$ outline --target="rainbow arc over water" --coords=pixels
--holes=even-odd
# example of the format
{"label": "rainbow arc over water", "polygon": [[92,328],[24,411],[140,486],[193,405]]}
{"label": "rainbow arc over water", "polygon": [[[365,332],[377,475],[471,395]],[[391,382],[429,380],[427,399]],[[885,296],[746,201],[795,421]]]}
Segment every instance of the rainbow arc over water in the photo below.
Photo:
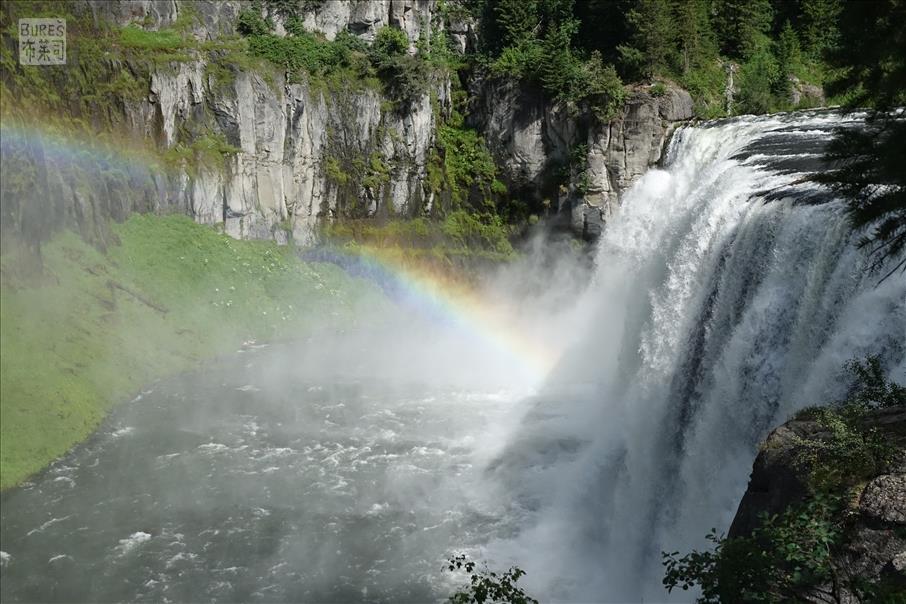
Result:
{"label": "rainbow arc over water", "polygon": [[[302,252],[302,259],[334,263],[353,275],[372,281],[405,310],[465,332],[513,358],[535,375],[544,376],[551,370],[560,354],[529,328],[513,319],[516,315],[512,306],[483,293],[479,289],[431,264],[407,260],[385,249],[362,246],[351,251],[339,246],[316,248]],[[79,171],[97,174],[116,169],[141,179],[167,173],[172,167],[161,161],[161,155],[135,139],[89,136],[85,133],[76,134],[61,126],[6,119],[0,126],[0,150],[6,159],[16,154],[23,159],[43,157],[48,164],[64,171]]]}
{"label": "rainbow arc over water", "polygon": [[559,351],[522,323],[515,320],[516,312],[512,305],[492,298],[464,280],[428,264],[406,259],[390,250],[357,246],[352,252],[336,247],[315,248],[304,253],[302,258],[337,264],[351,274],[374,282],[395,302],[403,308],[430,320],[462,330],[482,342],[518,361],[523,367],[541,378],[554,367],[560,356]]}

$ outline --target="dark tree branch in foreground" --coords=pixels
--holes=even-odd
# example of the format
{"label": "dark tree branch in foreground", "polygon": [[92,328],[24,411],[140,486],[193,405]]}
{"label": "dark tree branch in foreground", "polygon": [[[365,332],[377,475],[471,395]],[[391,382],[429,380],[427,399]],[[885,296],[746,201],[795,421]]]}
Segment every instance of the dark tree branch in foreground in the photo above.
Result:
{"label": "dark tree branch in foreground", "polygon": [[864,233],[860,245],[868,250],[871,271],[885,271],[881,282],[895,273],[906,271],[906,109],[906,27],[906,0],[874,0],[845,3],[839,21],[841,35],[838,42],[827,54],[828,62],[839,69],[838,76],[827,88],[830,95],[845,95],[849,108],[870,107],[866,130],[839,130],[826,155],[832,169],[817,179],[829,185],[847,199],[849,216],[854,228]]}

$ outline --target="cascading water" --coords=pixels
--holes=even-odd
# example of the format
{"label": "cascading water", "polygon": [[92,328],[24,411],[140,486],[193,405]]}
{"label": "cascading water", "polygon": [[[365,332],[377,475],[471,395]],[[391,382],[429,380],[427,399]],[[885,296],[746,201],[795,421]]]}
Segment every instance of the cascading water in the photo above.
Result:
{"label": "cascading water", "polygon": [[848,225],[840,202],[802,176],[819,169],[822,150],[834,127],[860,127],[860,117],[823,112],[728,120],[678,131],[671,144],[666,168],[649,171],[629,193],[601,239],[594,281],[583,302],[584,330],[580,343],[562,362],[515,441],[490,471],[513,488],[525,525],[518,539],[491,547],[493,555],[516,560],[526,569],[533,588],[547,598],[586,601],[664,601],[660,552],[703,547],[709,529],[727,530],[745,486],[759,439],[800,407],[836,399],[848,385],[840,367],[849,359],[878,353],[895,379],[906,382],[906,281],[901,272],[883,282],[865,271],[865,257]]}

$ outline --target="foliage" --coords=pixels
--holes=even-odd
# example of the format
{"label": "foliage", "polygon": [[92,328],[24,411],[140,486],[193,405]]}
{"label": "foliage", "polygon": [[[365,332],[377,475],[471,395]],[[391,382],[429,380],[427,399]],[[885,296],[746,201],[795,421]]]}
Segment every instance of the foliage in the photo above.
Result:
{"label": "foliage", "polygon": [[487,570],[476,570],[476,564],[463,555],[457,555],[449,559],[447,567],[449,571],[464,571],[470,575],[470,584],[453,595],[449,600],[453,604],[478,604],[493,603],[516,604],[538,604],[537,600],[527,595],[522,588],[517,586],[519,579],[525,575],[524,571],[517,567],[512,567],[508,570],[500,574]]}
{"label": "foliage", "polygon": [[788,20],[784,25],[776,44],[776,56],[778,71],[778,77],[774,87],[776,93],[782,97],[788,95],[790,91],[790,81],[787,75],[801,72],[802,56],[798,36]]}
{"label": "foliage", "polygon": [[192,176],[196,175],[199,168],[219,169],[223,167],[224,158],[238,154],[242,150],[229,144],[223,134],[213,134],[209,133],[198,137],[190,143],[179,142],[162,152],[162,158],[165,164],[179,166]]}
{"label": "foliage", "polygon": [[[334,155],[329,155],[324,158],[323,167],[326,179],[340,189],[341,193],[338,197],[338,209],[348,217],[361,218],[367,216],[369,211],[377,205],[375,201],[378,197],[383,186],[390,181],[391,167],[378,150],[366,155],[358,150],[346,150],[334,149]],[[363,192],[366,200],[361,199]],[[367,200],[372,203],[362,203]]]}
{"label": "foliage", "polygon": [[[305,75],[321,78],[333,78],[341,73],[346,86],[353,82],[369,81],[375,74],[383,82],[386,93],[404,109],[425,95],[432,71],[447,68],[444,50],[446,39],[442,37],[430,38],[423,52],[413,55],[408,54],[409,42],[405,32],[399,29],[387,26],[380,29],[370,47],[356,36],[346,31],[339,32],[334,40],[330,41],[317,34],[306,31],[301,20],[291,13],[286,22],[287,36],[281,37],[269,33],[272,26],[251,9],[240,14],[239,31],[248,37],[249,53],[287,69],[291,81],[298,81]],[[271,10],[285,10],[277,6]]]}
{"label": "foliage", "polygon": [[268,34],[273,26],[262,17],[260,12],[250,8],[240,11],[238,16],[236,26],[236,31],[241,34],[247,36],[259,36]]}
{"label": "foliage", "polygon": [[649,79],[658,74],[666,73],[674,62],[673,52],[676,32],[668,0],[640,0],[627,16],[628,25],[633,33],[629,44],[618,47],[628,71],[636,77]]}
{"label": "foliage", "polygon": [[388,26],[384,26],[376,33],[372,48],[375,63],[379,64],[399,57],[407,52],[409,47],[409,41],[405,32],[399,29]]}
{"label": "foliage", "polygon": [[846,371],[854,378],[854,384],[846,399],[825,407],[812,407],[802,411],[797,417],[818,422],[825,431],[821,438],[800,439],[796,463],[807,472],[811,488],[816,492],[839,492],[877,473],[890,460],[891,448],[878,430],[864,426],[865,414],[872,410],[906,404],[906,387],[885,379],[884,372],[879,357],[870,356],[863,361],[850,361],[845,366]]}
{"label": "foliage", "polygon": [[739,101],[741,110],[746,113],[765,113],[775,110],[778,104],[774,93],[780,80],[783,76],[775,58],[768,45],[768,40],[764,38],[761,45],[757,50],[753,50],[747,61],[741,65],[739,76],[739,86],[740,90]]}
{"label": "foliage", "polygon": [[455,116],[447,123],[442,123],[437,126],[435,147],[429,159],[428,174],[429,185],[435,193],[441,194],[446,200],[448,205],[454,208],[459,208],[469,205],[478,209],[493,209],[495,196],[505,191],[505,187],[496,179],[497,167],[484,141],[474,129],[464,127],[460,118]]}
{"label": "foliage", "polygon": [[[483,15],[483,60],[493,74],[536,83],[555,99],[572,103],[588,102],[600,120],[610,119],[616,114],[611,108],[623,101],[620,79],[636,81],[661,78],[682,83],[692,94],[698,116],[715,117],[725,114],[724,92],[727,84],[726,66],[731,62],[739,63],[741,77],[735,79],[741,99],[735,105],[743,111],[759,113],[790,108],[790,74],[812,84],[822,84],[827,73],[821,54],[838,40],[837,0],[807,0],[787,4],[761,0],[587,0],[583,2],[559,0],[516,2],[475,2],[473,13]],[[588,86],[595,73],[608,75],[600,87]],[[819,37],[819,27],[826,29]]]}
{"label": "foliage", "polygon": [[172,30],[165,29],[156,31],[146,30],[134,25],[128,25],[120,30],[120,42],[124,47],[148,50],[171,50],[180,48],[184,46],[184,40],[180,34]]}
{"label": "foliage", "polygon": [[773,10],[771,0],[719,0],[717,4],[717,14],[715,18],[715,28],[723,50],[729,57],[747,59],[763,47],[763,38],[772,30]]}
{"label": "foliage", "polygon": [[840,28],[839,24],[840,14],[844,4],[843,0],[801,0],[802,20],[801,30],[806,50],[813,59],[821,59],[828,50],[836,47],[840,39]]}
{"label": "foliage", "polygon": [[899,405],[906,405],[906,387],[885,379],[880,357],[876,356],[868,356],[864,361],[852,360],[846,363],[845,368],[854,378],[854,384],[845,404],[864,410],[887,408]]}
{"label": "foliage", "polygon": [[424,217],[385,220],[365,219],[355,220],[345,219],[325,225],[324,234],[327,240],[347,246],[351,244],[392,253],[412,260],[421,259],[442,260],[447,267],[454,266],[463,269],[463,265],[475,260],[498,262],[511,260],[516,254],[509,240],[510,230],[501,220],[489,215],[481,216],[462,211],[451,212],[443,221],[430,220]]}
{"label": "foliage", "polygon": [[906,159],[906,119],[899,107],[906,105],[906,32],[901,24],[906,21],[906,3],[901,0],[884,0],[877,2],[844,3],[840,18],[841,34],[839,43],[828,54],[829,62],[839,70],[828,86],[829,93],[846,96],[848,107],[871,107],[867,130],[843,129],[836,134],[827,154],[830,170],[818,176],[817,180],[829,184],[845,197],[852,226],[864,233],[861,244],[868,252],[871,271],[885,271],[882,281],[898,271],[906,271],[906,173],[902,168]]}
{"label": "foliage", "polygon": [[780,515],[762,516],[760,525],[750,536],[730,539],[716,536],[714,529],[707,539],[714,544],[714,550],[701,552],[697,550],[678,558],[679,552],[662,553],[665,569],[664,586],[671,592],[678,587],[685,591],[697,585],[702,590],[698,603],[799,601],[816,585],[820,585],[834,576],[830,549],[839,541],[842,532],[837,519],[840,508],[840,499],[820,494],[804,505],[789,508]]}
{"label": "foliage", "polygon": [[851,361],[844,366],[855,380],[846,399],[827,406],[806,408],[796,418],[817,421],[823,430],[811,438],[798,440],[795,462],[807,475],[809,492],[802,504],[792,506],[779,515],[761,517],[759,526],[749,535],[731,538],[717,537],[714,530],[707,538],[715,545],[711,551],[695,551],[678,558],[678,552],[663,553],[665,576],[663,582],[667,589],[701,587],[700,602],[768,602],[800,600],[823,584],[844,585],[862,594],[879,593],[880,586],[867,584],[847,584],[848,579],[837,575],[833,562],[834,553],[840,548],[846,531],[845,496],[849,490],[881,472],[890,459],[891,447],[877,430],[865,425],[866,413],[871,410],[906,404],[906,387],[885,379],[879,357],[869,357],[863,361]]}
{"label": "foliage", "polygon": [[488,40],[492,56],[489,65],[493,74],[537,83],[556,100],[572,104],[585,103],[602,119],[610,119],[615,112],[614,107],[622,103],[624,93],[621,82],[614,68],[604,63],[601,53],[587,52],[577,47],[575,40],[581,24],[573,15],[573,0],[506,0],[495,4],[491,16],[492,30],[500,33],[499,44]]}
{"label": "foliage", "polygon": [[300,35],[281,37],[270,34],[250,36],[249,41],[249,49],[251,53],[284,67],[293,79],[297,79],[304,73],[322,76],[335,69],[352,65],[354,51],[340,41],[331,43],[325,41],[312,34],[304,33]]}
{"label": "foliage", "polygon": [[469,249],[475,248],[488,250],[504,256],[509,256],[513,254],[513,248],[508,239],[506,227],[499,216],[491,214],[478,215],[461,210],[456,210],[446,216],[441,227],[443,234],[458,247]]}

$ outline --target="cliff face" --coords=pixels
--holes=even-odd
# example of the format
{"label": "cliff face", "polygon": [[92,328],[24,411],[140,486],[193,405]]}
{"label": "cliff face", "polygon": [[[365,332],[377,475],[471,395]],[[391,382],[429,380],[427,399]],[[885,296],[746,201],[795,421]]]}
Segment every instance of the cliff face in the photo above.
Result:
{"label": "cliff face", "polygon": [[[617,207],[622,196],[648,168],[660,161],[668,136],[677,125],[693,117],[693,102],[687,91],[669,86],[659,97],[642,87],[633,89],[619,114],[609,123],[601,124],[586,114],[574,113],[562,103],[552,103],[536,90],[506,82],[479,82],[472,88],[477,101],[469,121],[484,134],[512,192],[537,200],[548,199],[572,232],[586,238],[597,238],[604,223]],[[558,172],[566,169],[572,173],[567,186],[563,188]]]}
{"label": "cliff face", "polygon": [[[898,585],[906,592],[906,407],[898,406],[871,412],[864,420],[865,428],[876,429],[894,449],[890,462],[878,472],[860,484],[853,499],[846,504],[842,523],[845,527],[841,545],[833,554],[832,563],[841,580],[837,585],[821,585],[812,591],[807,600],[814,602],[856,602],[860,601],[848,586],[859,581],[875,582],[882,581],[889,585]],[[803,502],[808,494],[806,471],[796,462],[798,455],[809,442],[819,441],[828,437],[828,429],[815,420],[792,420],[774,430],[766,439],[755,461],[749,484],[728,533],[729,538],[749,536],[760,523],[759,516],[763,514],[774,515]]]}
{"label": "cliff face", "polygon": [[[150,101],[137,111],[151,113],[161,128],[160,135],[168,146],[174,143],[176,130],[189,129],[220,133],[240,151],[228,159],[225,170],[203,170],[192,177],[180,177],[175,192],[198,222],[211,224],[222,222],[227,233],[238,238],[275,238],[280,242],[290,231],[297,242],[308,243],[314,235],[317,219],[347,215],[374,215],[380,211],[406,216],[418,214],[428,201],[422,185],[436,125],[430,97],[426,95],[404,112],[384,108],[384,98],[375,90],[315,90],[309,83],[287,84],[279,75],[271,84],[255,73],[239,72],[233,82],[217,88],[203,76],[203,64],[182,65],[177,73],[157,73],[152,77]],[[343,175],[331,174],[327,162],[344,158],[365,163],[376,154],[388,172],[373,185],[344,181]],[[446,86],[438,85],[440,106],[447,104]]]}
{"label": "cliff face", "polygon": [[[55,214],[48,224],[75,226],[91,239],[103,240],[103,221],[137,211],[181,211],[203,224],[222,223],[225,231],[236,238],[264,238],[308,244],[315,239],[319,220],[382,215],[416,216],[430,210],[434,202],[425,174],[439,119],[450,111],[451,82],[445,77],[433,78],[429,92],[405,107],[393,106],[380,90],[366,85],[326,86],[308,81],[289,83],[282,73],[266,74],[234,65],[214,65],[200,55],[191,59],[155,65],[148,74],[130,64],[110,64],[110,77],[125,68],[142,80],[146,95],[108,99],[114,113],[108,121],[124,126],[136,140],[152,138],[163,152],[183,148],[189,140],[224,140],[233,150],[219,159],[162,173],[145,166],[131,166],[127,174],[93,174],[92,166],[65,167],[39,137],[23,142],[43,179],[26,194],[4,188],[4,227],[22,231],[29,218],[28,195],[44,199],[41,211]],[[589,116],[574,114],[527,87],[488,81],[471,85],[477,100],[470,120],[484,137],[511,192],[535,199],[551,198],[551,207],[576,234],[594,238],[624,191],[661,156],[664,141],[674,122],[692,117],[692,101],[684,91],[672,89],[659,98],[640,90],[632,93],[620,116],[609,124],[588,129]],[[474,44],[476,25],[460,17],[445,17],[434,0],[361,0],[305,4],[304,25],[332,39],[344,29],[369,42],[384,25],[405,30],[412,45],[428,27],[447,29],[460,52]],[[89,11],[94,21],[159,29],[174,25],[185,11],[192,11],[191,32],[199,42],[234,34],[237,15],[249,2],[154,0],[113,1],[83,0],[74,6]],[[586,156],[580,169],[584,187],[552,177],[580,143]],[[338,173],[337,164],[366,166],[356,174]],[[273,14],[277,33],[284,31],[281,15]]]}

